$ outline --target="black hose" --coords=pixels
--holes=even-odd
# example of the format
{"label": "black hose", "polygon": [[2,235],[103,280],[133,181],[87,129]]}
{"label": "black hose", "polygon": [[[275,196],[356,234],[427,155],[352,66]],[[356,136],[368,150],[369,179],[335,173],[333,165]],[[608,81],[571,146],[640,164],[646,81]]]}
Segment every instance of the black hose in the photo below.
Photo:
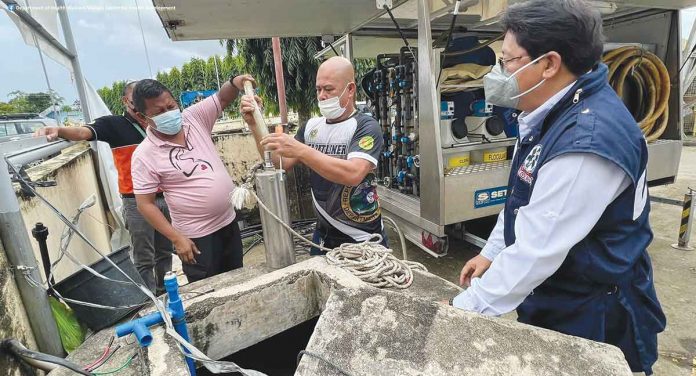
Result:
{"label": "black hose", "polygon": [[[438,77],[436,83],[436,87],[440,88],[439,87],[442,72],[445,60],[444,55],[447,51],[452,39],[453,33],[454,28],[458,14],[454,12],[451,22],[446,43],[440,59],[440,64]],[[456,2],[459,3],[459,0]],[[458,8],[458,6],[455,7]]]}
{"label": "black hose", "polygon": [[83,369],[78,365],[59,357],[38,352],[28,349],[17,340],[15,339],[5,339],[0,342],[0,351],[4,351],[17,357],[34,367],[47,371],[51,371],[52,369],[41,364],[40,362],[54,364],[63,367],[82,375],[91,376],[91,374]]}
{"label": "black hose", "polygon": [[407,39],[404,34],[398,23],[392,13],[390,8],[386,5],[383,5],[383,9],[385,9],[390,17],[398,32],[405,45],[409,50],[414,59],[416,59],[415,55],[412,51]]}
{"label": "black hose", "polygon": [[495,37],[485,42],[478,45],[467,50],[462,51],[444,52],[441,54],[444,56],[459,56],[468,54],[476,51],[486,47],[495,42],[504,38],[505,33],[501,33]]}

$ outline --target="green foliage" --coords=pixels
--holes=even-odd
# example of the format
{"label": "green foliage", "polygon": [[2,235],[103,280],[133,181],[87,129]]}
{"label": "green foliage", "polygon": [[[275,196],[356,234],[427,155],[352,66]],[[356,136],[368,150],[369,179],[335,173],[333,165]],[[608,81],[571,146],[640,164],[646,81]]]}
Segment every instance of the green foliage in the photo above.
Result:
{"label": "green foliage", "polygon": [[0,102],[0,113],[40,113],[50,106],[54,104],[58,106],[62,105],[65,100],[54,91],[48,92],[27,93],[22,91],[14,91],[8,94],[11,99],[6,103]]}
{"label": "green foliage", "polygon": [[[300,124],[304,123],[315,111],[317,102],[315,88],[316,74],[320,61],[313,57],[321,48],[319,38],[309,37],[305,38],[281,38],[281,46],[286,96],[288,108],[297,112]],[[244,71],[253,75],[259,85],[258,93],[264,100],[266,114],[275,114],[279,113],[277,91],[271,39],[261,39],[229,40],[220,41],[226,46],[229,56],[235,53],[242,58]]]}
{"label": "green foliage", "polygon": [[[224,84],[233,74],[237,74],[242,71],[243,64],[239,56],[226,56],[222,58],[217,56],[206,59],[193,58],[180,68],[174,67],[170,70],[158,72],[155,78],[167,87],[178,101],[182,92],[196,90],[218,90],[218,80],[216,74],[216,57],[220,85]],[[100,89],[97,91],[113,114],[120,114],[125,110],[121,99],[124,81],[112,83],[112,86]],[[233,104],[227,108],[227,113],[231,116],[238,116],[238,104]]]}

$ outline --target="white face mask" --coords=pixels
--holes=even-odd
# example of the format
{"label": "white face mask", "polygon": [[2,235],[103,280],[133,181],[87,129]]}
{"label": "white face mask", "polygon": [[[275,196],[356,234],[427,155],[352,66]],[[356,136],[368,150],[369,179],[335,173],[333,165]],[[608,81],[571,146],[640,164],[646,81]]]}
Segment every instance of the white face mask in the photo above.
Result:
{"label": "white face mask", "polygon": [[319,101],[318,104],[321,114],[328,120],[332,120],[340,117],[346,111],[346,107],[341,107],[340,103],[340,99],[345,93],[347,89],[348,85],[347,84],[342,93],[338,96]]}
{"label": "white face mask", "polygon": [[484,76],[484,89],[486,100],[489,103],[497,106],[517,109],[519,104],[519,98],[531,92],[541,86],[547,79],[542,79],[539,83],[524,92],[520,93],[518,82],[515,76],[530,66],[546,56],[546,53],[530,62],[511,74],[501,68],[499,64],[495,65],[491,72]]}

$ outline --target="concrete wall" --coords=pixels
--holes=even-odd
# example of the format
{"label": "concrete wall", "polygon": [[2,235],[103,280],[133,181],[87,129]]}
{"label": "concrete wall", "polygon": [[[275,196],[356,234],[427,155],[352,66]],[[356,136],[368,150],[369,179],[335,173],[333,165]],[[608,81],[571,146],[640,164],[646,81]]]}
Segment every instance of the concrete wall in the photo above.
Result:
{"label": "concrete wall", "polygon": [[[13,338],[18,340],[29,348],[36,349],[36,343],[28,321],[26,313],[23,305],[12,273],[9,266],[2,243],[0,241],[0,340]],[[23,376],[34,375],[34,372],[29,368],[21,364],[15,359],[0,351],[0,374],[10,376]]]}
{"label": "concrete wall", "polygon": [[[73,216],[83,201],[93,194],[97,195],[97,203],[82,214],[79,224],[85,235],[104,253],[110,253],[110,233],[105,214],[105,207],[100,198],[92,157],[86,144],[80,144],[64,150],[60,155],[26,171],[33,181],[43,178],[56,181],[57,185],[53,187],[37,188],[37,191],[69,218]],[[42,265],[38,245],[32,236],[31,231],[36,222],[41,222],[49,229],[48,248],[52,263],[58,258],[61,233],[65,227],[64,223],[43,203],[37,197],[27,198],[18,193],[19,204],[38,265]],[[74,234],[68,250],[78,259],[85,264],[93,263],[100,258],[95,251]],[[64,257],[55,270],[55,281],[59,281],[80,269]]]}
{"label": "concrete wall", "polygon": [[213,136],[213,140],[217,147],[221,157],[230,175],[236,183],[240,183],[242,179],[249,169],[257,163],[261,161],[253,136],[248,133],[231,133],[229,134],[217,134]]}
{"label": "concrete wall", "polygon": [[[262,161],[258,153],[254,139],[252,134],[237,132],[238,133],[217,134],[212,137],[219,151],[223,161],[229,173],[237,184],[241,183],[242,179],[246,174],[249,168]],[[312,207],[311,195],[309,193],[309,170],[302,165],[298,165],[289,172],[286,183],[290,216],[292,220],[311,218],[315,217]],[[236,126],[235,130],[240,130],[239,125]]]}

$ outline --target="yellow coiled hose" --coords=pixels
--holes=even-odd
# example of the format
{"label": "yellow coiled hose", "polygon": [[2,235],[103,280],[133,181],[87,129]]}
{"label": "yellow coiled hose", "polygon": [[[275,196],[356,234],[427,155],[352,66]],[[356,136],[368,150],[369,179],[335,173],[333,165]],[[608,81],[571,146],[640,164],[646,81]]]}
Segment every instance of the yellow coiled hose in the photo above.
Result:
{"label": "yellow coiled hose", "polygon": [[639,47],[630,46],[608,51],[602,58],[609,68],[608,78],[611,86],[619,96],[623,98],[625,84],[627,79],[632,80],[637,91],[637,96],[643,99],[641,107],[633,110],[633,114],[648,142],[656,140],[663,134],[667,126],[669,115],[668,102],[670,95],[670,78],[666,66],[656,55]]}

